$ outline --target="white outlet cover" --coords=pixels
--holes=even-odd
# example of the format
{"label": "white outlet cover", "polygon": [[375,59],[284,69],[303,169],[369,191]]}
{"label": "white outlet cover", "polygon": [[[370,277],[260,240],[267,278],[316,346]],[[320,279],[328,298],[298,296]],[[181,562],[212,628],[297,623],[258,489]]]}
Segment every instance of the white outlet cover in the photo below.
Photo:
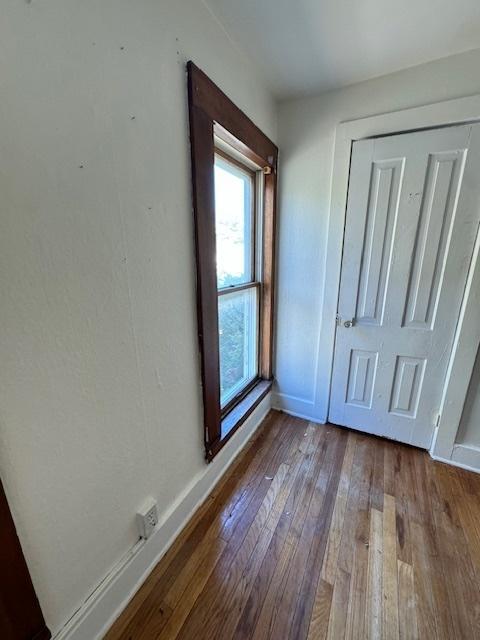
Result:
{"label": "white outlet cover", "polygon": [[146,539],[150,537],[158,523],[158,514],[157,503],[153,498],[149,498],[138,511],[136,516],[138,529],[140,537]]}

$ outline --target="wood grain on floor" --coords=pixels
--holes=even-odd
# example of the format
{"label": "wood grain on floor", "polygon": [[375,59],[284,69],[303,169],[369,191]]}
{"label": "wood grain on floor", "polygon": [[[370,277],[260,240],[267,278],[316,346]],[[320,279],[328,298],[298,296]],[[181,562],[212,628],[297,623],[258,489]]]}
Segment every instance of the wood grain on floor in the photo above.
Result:
{"label": "wood grain on floor", "polygon": [[480,637],[480,476],[430,460],[427,452],[336,427],[316,425],[272,411],[254,440],[246,448],[158,565],[107,635],[106,640],[267,640],[312,640],[358,638],[467,640]]}

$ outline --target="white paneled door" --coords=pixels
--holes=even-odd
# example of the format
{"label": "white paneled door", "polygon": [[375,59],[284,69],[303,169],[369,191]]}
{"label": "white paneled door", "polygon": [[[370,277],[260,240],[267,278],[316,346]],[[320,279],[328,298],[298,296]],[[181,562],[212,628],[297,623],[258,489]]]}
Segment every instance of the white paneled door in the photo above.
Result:
{"label": "white paneled door", "polygon": [[377,434],[425,448],[429,448],[438,415],[443,387],[479,220],[480,200],[480,125],[474,124],[358,141],[353,143],[338,311],[335,351],[329,414],[330,422]]}

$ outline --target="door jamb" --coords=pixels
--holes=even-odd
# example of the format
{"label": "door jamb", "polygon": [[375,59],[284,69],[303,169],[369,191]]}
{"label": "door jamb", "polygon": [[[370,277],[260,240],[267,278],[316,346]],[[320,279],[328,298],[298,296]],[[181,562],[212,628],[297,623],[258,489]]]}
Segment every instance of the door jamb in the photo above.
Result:
{"label": "door jamb", "polygon": [[[326,422],[328,418],[328,412],[333,366],[337,303],[340,282],[341,262],[347,202],[351,149],[354,141],[368,138],[476,122],[480,121],[480,94],[468,97],[451,100],[340,123],[336,128],[328,223],[327,246],[325,257],[322,291],[323,309],[317,361],[317,380],[321,380],[318,370],[321,362],[329,372],[328,384],[316,389],[316,404],[327,408]],[[480,308],[479,299],[480,279],[479,236],[477,240],[468,275],[467,285],[458,322],[443,392],[441,413],[430,450],[431,456],[455,463],[456,437],[480,339]]]}

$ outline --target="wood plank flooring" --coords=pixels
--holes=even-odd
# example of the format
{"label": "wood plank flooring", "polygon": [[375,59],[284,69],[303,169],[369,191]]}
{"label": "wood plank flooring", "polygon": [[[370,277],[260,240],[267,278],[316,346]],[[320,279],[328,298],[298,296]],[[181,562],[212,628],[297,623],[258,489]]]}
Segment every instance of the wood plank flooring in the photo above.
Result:
{"label": "wood plank flooring", "polygon": [[466,640],[480,638],[480,476],[433,461],[424,451],[329,425],[319,426],[272,411],[256,436],[202,506],[106,636],[106,640],[312,640],[358,638]]}

